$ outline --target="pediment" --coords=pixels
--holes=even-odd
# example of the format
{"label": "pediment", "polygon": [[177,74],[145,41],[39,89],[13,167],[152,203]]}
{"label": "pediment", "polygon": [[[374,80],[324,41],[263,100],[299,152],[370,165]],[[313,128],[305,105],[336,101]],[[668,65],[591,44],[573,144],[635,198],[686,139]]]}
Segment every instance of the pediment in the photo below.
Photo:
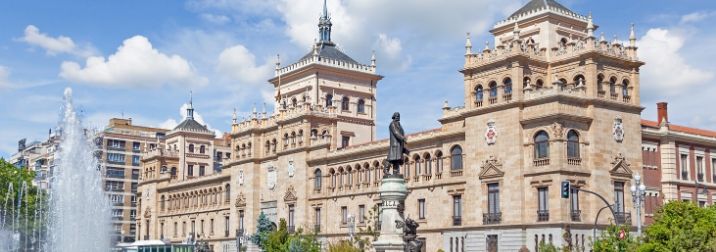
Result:
{"label": "pediment", "polygon": [[613,176],[626,177],[631,178],[633,173],[633,172],[630,168],[630,164],[623,155],[624,154],[620,153],[613,159],[615,160],[611,162],[612,166],[612,168],[609,173]]}
{"label": "pediment", "polygon": [[295,202],[297,199],[296,192],[293,186],[291,185],[289,185],[284,196],[284,201],[287,202]]}
{"label": "pediment", "polygon": [[490,156],[489,160],[485,160],[481,166],[481,169],[479,174],[479,178],[481,179],[498,178],[504,176],[504,172],[501,169],[502,165],[494,156]]}

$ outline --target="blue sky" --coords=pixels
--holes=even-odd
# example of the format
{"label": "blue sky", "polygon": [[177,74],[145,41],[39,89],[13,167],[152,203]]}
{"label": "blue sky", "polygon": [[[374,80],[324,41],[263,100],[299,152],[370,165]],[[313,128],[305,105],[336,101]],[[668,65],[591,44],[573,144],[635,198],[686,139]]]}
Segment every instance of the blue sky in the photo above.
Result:
{"label": "blue sky", "polygon": [[[75,101],[86,123],[94,127],[102,127],[110,117],[132,117],[136,124],[168,127],[182,119],[181,107],[188,99],[189,90],[193,90],[195,107],[202,120],[213,129],[223,132],[229,130],[232,110],[236,108],[241,116],[246,116],[254,104],[260,109],[262,103],[270,102],[271,90],[266,80],[271,77],[276,54],[280,54],[284,66],[308,52],[317,32],[316,24],[321,8],[322,0],[207,0],[171,1],[25,1],[0,1],[0,157],[10,157],[19,139],[42,140],[57,123],[63,88],[73,87]],[[412,132],[436,127],[443,100],[454,106],[462,105],[463,89],[462,77],[457,71],[462,65],[466,32],[471,32],[474,45],[490,39],[488,31],[493,24],[519,8],[527,0],[395,0],[328,0],[333,22],[333,40],[348,54],[360,62],[368,63],[372,49],[377,53],[379,73],[385,76],[378,89],[379,115],[378,128],[384,128],[392,111],[402,111],[405,129]],[[562,4],[579,13],[592,12],[595,22],[610,41],[615,34],[620,39],[626,39],[630,23],[636,23],[641,59],[647,62],[641,73],[643,116],[648,119],[655,119],[655,102],[664,100],[670,102],[670,121],[679,124],[715,129],[716,113],[703,107],[713,106],[712,98],[716,95],[716,64],[711,63],[716,55],[716,2],[687,0],[680,1],[658,0],[613,1],[561,0]]]}

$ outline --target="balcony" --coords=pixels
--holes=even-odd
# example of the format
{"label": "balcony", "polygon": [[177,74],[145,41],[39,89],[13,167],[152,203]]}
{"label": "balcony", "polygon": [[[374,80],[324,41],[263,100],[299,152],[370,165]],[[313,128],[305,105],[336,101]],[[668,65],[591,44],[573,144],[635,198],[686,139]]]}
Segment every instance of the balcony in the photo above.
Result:
{"label": "balcony", "polygon": [[498,213],[487,213],[483,214],[483,224],[487,225],[490,224],[499,224],[501,221],[501,212],[496,212]]}
{"label": "balcony", "polygon": [[697,178],[699,182],[703,182],[704,180],[704,174],[702,173],[698,173],[697,176]]}
{"label": "balcony", "polygon": [[512,97],[512,94],[510,93],[506,94],[503,95],[503,99],[506,103],[507,102],[511,101]]}
{"label": "balcony", "polygon": [[544,222],[549,221],[549,211],[547,210],[538,210],[537,213],[538,218],[537,219],[538,222]]}
{"label": "balcony", "polygon": [[496,104],[497,102],[497,97],[489,97],[488,100],[489,104]]}
{"label": "balcony", "polygon": [[623,102],[628,103],[630,102],[631,97],[627,95],[628,96],[624,96],[623,98]]}
{"label": "balcony", "polygon": [[631,223],[631,213],[621,212],[614,212],[616,219],[615,221],[617,225],[625,224],[627,223]]}
{"label": "balcony", "polygon": [[463,170],[453,170],[449,173],[451,173],[451,177],[453,177],[462,176],[463,174]]}
{"label": "balcony", "polygon": [[321,232],[321,226],[320,224],[316,224],[315,226],[314,224],[314,232],[317,234]]}
{"label": "balcony", "polygon": [[237,229],[237,236],[243,236],[245,231],[244,229]]}
{"label": "balcony", "polygon": [[599,98],[604,98],[605,96],[605,91],[603,90],[599,90],[598,93],[597,92]]}
{"label": "balcony", "polygon": [[542,166],[546,166],[550,164],[549,159],[550,158],[539,158],[541,159],[537,159],[533,160],[533,166],[537,167]]}
{"label": "balcony", "polygon": [[290,234],[295,233],[295,225],[292,225],[288,226],[288,231]]}
{"label": "balcony", "polygon": [[462,220],[461,216],[453,216],[453,226],[460,226],[462,224]]}
{"label": "balcony", "polygon": [[229,230],[225,230],[225,237],[229,237]]}
{"label": "balcony", "polygon": [[475,101],[476,108],[477,107],[482,107],[483,100],[482,102],[482,100],[479,100]]}
{"label": "balcony", "polygon": [[681,179],[684,180],[688,180],[688,173],[683,171],[681,173]]}
{"label": "balcony", "polygon": [[579,222],[581,221],[581,210],[572,210],[570,213],[571,219],[572,221]]}
{"label": "balcony", "polygon": [[567,161],[568,165],[579,166],[581,165],[581,158],[573,157],[569,157],[571,158],[567,158]]}

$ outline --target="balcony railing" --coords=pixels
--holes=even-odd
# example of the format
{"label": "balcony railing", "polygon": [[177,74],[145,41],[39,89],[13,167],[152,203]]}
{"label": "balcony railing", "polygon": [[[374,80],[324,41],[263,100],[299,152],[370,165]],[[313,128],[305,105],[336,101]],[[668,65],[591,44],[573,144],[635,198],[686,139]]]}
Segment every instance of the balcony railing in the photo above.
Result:
{"label": "balcony railing", "polygon": [[227,230],[225,230],[225,237],[229,237],[229,231]]}
{"label": "balcony railing", "polygon": [[483,224],[487,225],[488,224],[499,224],[501,221],[501,212],[496,212],[498,213],[487,213],[483,214]]}
{"label": "balcony railing", "polygon": [[627,223],[631,223],[631,213],[621,212],[616,212],[614,213],[616,218],[615,222],[619,225]]}
{"label": "balcony railing", "polygon": [[290,233],[294,233],[295,231],[295,227],[294,225],[290,225],[289,227],[288,225],[288,232]]}
{"label": "balcony railing", "polygon": [[537,159],[533,160],[533,165],[536,166],[544,166],[549,165],[550,162],[549,158],[539,158],[541,159]]}
{"label": "balcony railing", "polygon": [[451,177],[462,176],[463,174],[463,170],[451,170]]}
{"label": "balcony railing", "polygon": [[598,93],[597,92],[599,98],[604,98],[605,96],[605,91],[603,90],[599,90]]}
{"label": "balcony railing", "polygon": [[697,173],[697,178],[699,182],[703,182],[704,180],[704,175],[703,173],[699,173],[698,175]]}
{"label": "balcony railing", "polygon": [[453,216],[453,225],[456,226],[460,226],[462,223],[462,217],[460,216]]}
{"label": "balcony railing", "polygon": [[489,104],[493,104],[497,103],[497,97],[490,97],[488,98]]}
{"label": "balcony railing", "polygon": [[580,166],[581,164],[581,158],[580,158],[571,157],[567,159],[568,166],[569,165]]}
{"label": "balcony railing", "polygon": [[536,219],[540,222],[550,221],[549,220],[549,211],[547,210],[538,210],[537,213],[538,219]]}
{"label": "balcony railing", "polygon": [[475,101],[476,108],[477,107],[482,107],[483,100],[482,102],[482,100],[479,100]]}
{"label": "balcony railing", "polygon": [[610,93],[610,97],[612,100],[616,100],[618,96],[616,93]]}
{"label": "balcony railing", "polygon": [[506,103],[507,102],[511,101],[512,95],[511,93],[507,94],[505,94],[503,95],[503,99]]}
{"label": "balcony railing", "polygon": [[573,210],[570,212],[571,220],[577,222],[581,221],[581,210]]}
{"label": "balcony railing", "polygon": [[632,97],[628,96],[624,96],[623,98],[623,102],[628,103],[630,102],[630,98]]}
{"label": "balcony railing", "polygon": [[314,232],[316,233],[320,233],[321,231],[321,225],[319,224],[315,224],[314,227]]}
{"label": "balcony railing", "polygon": [[688,180],[688,173],[686,172],[681,172],[681,179],[684,180]]}

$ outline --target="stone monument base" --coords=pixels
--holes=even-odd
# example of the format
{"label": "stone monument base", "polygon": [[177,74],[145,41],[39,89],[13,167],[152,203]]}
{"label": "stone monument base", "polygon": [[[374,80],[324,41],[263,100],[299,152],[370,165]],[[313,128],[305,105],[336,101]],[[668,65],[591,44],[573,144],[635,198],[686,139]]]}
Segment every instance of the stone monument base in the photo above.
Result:
{"label": "stone monument base", "polygon": [[403,218],[399,215],[398,208],[399,204],[407,198],[407,189],[404,178],[399,176],[386,176],[382,179],[379,191],[382,202],[381,214],[380,218],[381,224],[381,230],[377,241],[373,242],[373,246],[376,252],[404,252],[405,244],[403,237],[403,229],[397,226],[397,222],[404,222]]}

